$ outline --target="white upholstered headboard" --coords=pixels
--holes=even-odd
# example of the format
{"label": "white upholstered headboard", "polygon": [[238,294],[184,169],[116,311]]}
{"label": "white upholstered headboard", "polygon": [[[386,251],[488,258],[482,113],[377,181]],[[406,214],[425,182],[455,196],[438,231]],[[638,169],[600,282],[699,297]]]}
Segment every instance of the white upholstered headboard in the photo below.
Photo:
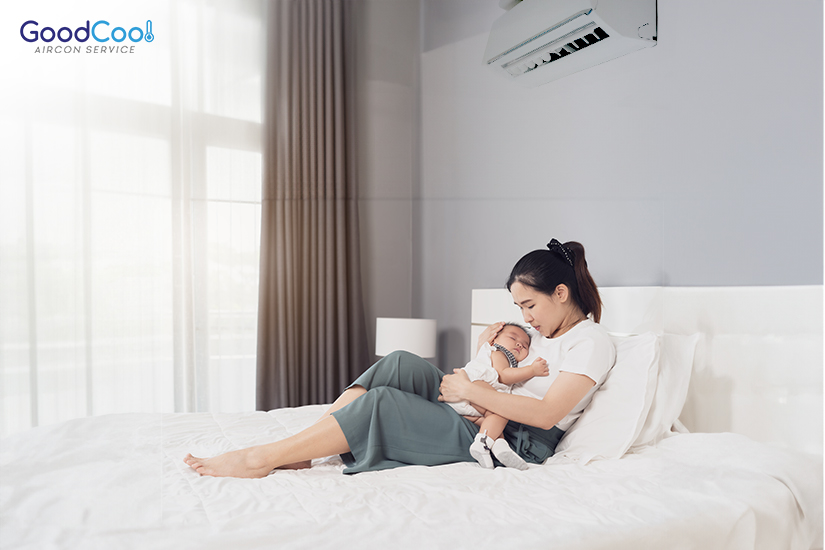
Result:
{"label": "white upholstered headboard", "polygon": [[[680,420],[692,432],[736,432],[766,443],[772,443],[819,455],[823,453],[823,286],[794,286],[787,287],[600,287],[604,308],[601,322],[610,332],[627,333],[655,332],[681,334],[703,334],[697,348],[688,396]],[[501,320],[523,321],[508,292],[503,289],[473,289],[471,346],[474,353],[477,337],[486,325]]]}

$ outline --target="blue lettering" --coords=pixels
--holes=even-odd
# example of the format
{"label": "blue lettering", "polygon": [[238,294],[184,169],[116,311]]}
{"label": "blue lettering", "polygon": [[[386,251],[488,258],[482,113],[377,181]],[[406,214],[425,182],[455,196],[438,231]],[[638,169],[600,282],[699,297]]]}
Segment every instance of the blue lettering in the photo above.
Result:
{"label": "blue lettering", "polygon": [[103,20],[99,20],[101,21],[98,21],[93,25],[91,30],[92,36],[96,41],[101,42],[105,42],[109,40],[109,38],[102,39],[97,37],[95,30],[98,25],[105,24],[106,26],[110,26],[109,25],[108,21]]}
{"label": "blue lettering", "polygon": [[35,42],[38,38],[38,34],[37,30],[32,30],[28,31],[33,38],[27,38],[24,34],[24,30],[27,25],[31,24],[38,25],[37,21],[31,20],[27,21],[21,26],[20,31],[21,36],[25,41],[30,42]]}
{"label": "blue lettering", "polygon": [[[57,36],[58,40],[65,43],[72,39],[73,34],[71,29],[67,27],[60,27],[57,32]],[[61,32],[65,30],[66,32],[67,30],[68,35],[65,39],[61,37]]]}
{"label": "blue lettering", "polygon": [[154,38],[151,32],[151,20],[147,20],[147,27],[146,32],[139,26],[131,27],[127,33],[124,27],[114,27],[108,36],[102,31],[100,37],[97,32],[97,27],[103,25],[109,27],[110,23],[105,20],[99,20],[90,26],[90,21],[86,20],[84,25],[73,30],[67,26],[59,27],[57,31],[52,27],[47,26],[38,29],[39,23],[34,20],[27,20],[21,26],[19,32],[24,41],[31,43],[41,40],[48,43],[56,38],[63,43],[69,42],[73,39],[79,42],[85,42],[92,38],[97,42],[104,43],[112,40],[117,43],[122,43],[128,37],[131,42],[137,43],[145,40],[150,43]]}
{"label": "blue lettering", "polygon": [[[40,34],[40,38],[45,42],[51,42],[54,40],[55,36],[55,32],[53,28],[49,27],[45,27],[41,30]],[[50,38],[46,39],[45,35],[48,30],[51,34]]]}
{"label": "blue lettering", "polygon": [[[129,38],[132,42],[139,42],[143,40],[144,34],[142,29],[138,27],[134,27],[130,29],[128,34]],[[136,40],[132,35],[133,31],[138,31],[139,35],[139,36]]]}
{"label": "blue lettering", "polygon": [[[78,27],[75,31],[75,39],[79,42],[85,42],[89,39],[90,35],[89,21],[87,19],[85,27]],[[85,30],[85,36],[82,40],[80,37],[80,32]]]}

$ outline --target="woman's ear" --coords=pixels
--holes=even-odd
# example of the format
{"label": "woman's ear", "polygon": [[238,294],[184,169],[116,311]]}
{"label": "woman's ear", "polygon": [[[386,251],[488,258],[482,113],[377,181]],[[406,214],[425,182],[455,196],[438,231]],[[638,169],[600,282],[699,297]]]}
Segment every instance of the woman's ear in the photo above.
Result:
{"label": "woman's ear", "polygon": [[560,284],[556,287],[554,295],[558,299],[560,303],[564,304],[568,301],[570,296],[569,289],[565,284]]}

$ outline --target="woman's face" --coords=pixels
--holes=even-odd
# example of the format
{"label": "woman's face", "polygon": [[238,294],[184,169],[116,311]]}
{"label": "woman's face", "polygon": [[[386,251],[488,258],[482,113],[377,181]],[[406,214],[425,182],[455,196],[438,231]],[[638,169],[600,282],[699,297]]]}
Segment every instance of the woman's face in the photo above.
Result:
{"label": "woman's face", "polygon": [[542,335],[549,338],[561,325],[566,313],[559,300],[555,295],[551,296],[537,291],[532,288],[517,282],[511,285],[510,291],[515,304],[520,307],[525,323],[529,324]]}

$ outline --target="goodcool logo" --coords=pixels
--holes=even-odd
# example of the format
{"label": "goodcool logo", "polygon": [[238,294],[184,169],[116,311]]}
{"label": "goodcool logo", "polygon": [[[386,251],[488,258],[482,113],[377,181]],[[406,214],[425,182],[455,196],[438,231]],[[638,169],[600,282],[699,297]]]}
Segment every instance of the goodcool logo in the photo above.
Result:
{"label": "goodcool logo", "polygon": [[34,53],[81,53],[83,47],[67,43],[72,41],[82,43],[87,42],[90,38],[99,43],[114,42],[106,45],[85,45],[85,53],[134,53],[135,44],[121,44],[128,39],[130,43],[151,42],[155,39],[152,30],[152,21],[147,19],[145,27],[139,26],[132,27],[127,31],[124,27],[118,26],[112,28],[109,22],[105,20],[99,20],[92,24],[87,20],[84,26],[77,27],[73,30],[69,27],[60,27],[56,30],[49,26],[40,27],[38,22],[34,20],[27,20],[20,28],[20,35],[26,42],[33,43],[43,42],[49,44],[56,40],[66,45],[37,45]]}

